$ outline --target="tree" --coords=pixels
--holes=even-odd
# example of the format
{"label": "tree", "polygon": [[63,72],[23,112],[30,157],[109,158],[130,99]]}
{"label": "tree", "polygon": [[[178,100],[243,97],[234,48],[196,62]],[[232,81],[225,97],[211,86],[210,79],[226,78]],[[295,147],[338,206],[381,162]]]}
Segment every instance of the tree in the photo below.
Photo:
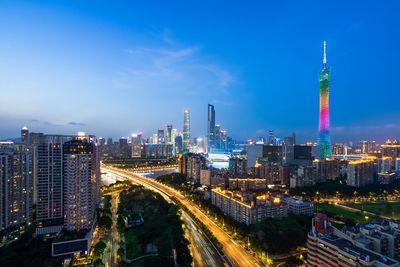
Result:
{"label": "tree", "polygon": [[94,250],[94,254],[98,257],[103,254],[105,249],[106,249],[106,243],[103,241],[101,241],[95,245]]}
{"label": "tree", "polygon": [[124,257],[125,253],[125,251],[123,247],[119,247],[118,251],[117,252],[119,257],[122,258]]}
{"label": "tree", "polygon": [[105,266],[101,259],[100,258],[98,259],[93,263],[94,267],[104,267]]}
{"label": "tree", "polygon": [[99,227],[107,230],[111,229],[112,223],[112,219],[108,216],[103,216],[98,219],[98,225]]}
{"label": "tree", "polygon": [[125,227],[125,222],[122,216],[123,215],[118,215],[117,222],[117,227],[119,232],[122,233],[124,231]]}

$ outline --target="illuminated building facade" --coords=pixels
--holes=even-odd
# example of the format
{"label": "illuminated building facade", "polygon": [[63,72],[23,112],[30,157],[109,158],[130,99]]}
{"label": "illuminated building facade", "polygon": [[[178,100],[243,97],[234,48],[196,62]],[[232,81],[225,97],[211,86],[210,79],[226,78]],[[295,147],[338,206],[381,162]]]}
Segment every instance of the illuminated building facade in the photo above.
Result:
{"label": "illuminated building facade", "polygon": [[141,158],[142,156],[142,141],[141,134],[133,134],[131,140],[131,157],[134,158]]}
{"label": "illuminated building facade", "polygon": [[183,132],[183,150],[184,150],[188,151],[190,147],[190,113],[189,109],[185,109],[184,112]]}
{"label": "illuminated building facade", "polygon": [[266,195],[262,195],[254,199],[252,194],[244,192],[238,192],[227,190],[223,190],[218,187],[211,190],[211,203],[223,211],[223,212],[234,220],[247,225],[257,223],[255,222],[269,218],[282,218],[288,216],[288,205],[278,197],[273,197]]}
{"label": "illuminated building facade", "polygon": [[375,168],[373,159],[366,158],[366,159],[357,160],[349,161],[347,171],[347,185],[357,187],[362,187],[373,183],[374,181]]}
{"label": "illuminated building facade", "polygon": [[63,223],[63,151],[62,147],[64,143],[72,138],[71,136],[57,135],[45,135],[41,133],[32,133],[30,136],[31,141],[34,148],[34,173],[36,190],[35,190],[37,226],[36,231],[37,235],[54,232],[58,232]]}
{"label": "illuminated building facade", "polygon": [[12,142],[0,142],[0,230],[3,230],[13,226],[17,226],[28,222],[32,220],[32,190],[33,192],[31,154],[24,144],[16,144]]}
{"label": "illuminated building facade", "polygon": [[320,159],[328,158],[332,156],[331,140],[330,133],[330,126],[329,103],[329,97],[330,75],[330,70],[327,65],[326,54],[326,43],[324,40],[324,45],[323,68],[319,74],[319,84],[320,102],[319,125],[319,132],[318,143],[320,155]]}
{"label": "illuminated building facade", "polygon": [[64,226],[67,230],[71,231],[91,228],[94,221],[96,206],[99,196],[99,162],[96,145],[94,140],[88,136],[82,135],[78,135],[72,140],[64,143],[63,148],[63,161],[64,173],[63,190],[64,200]]}
{"label": "illuminated building facade", "polygon": [[384,157],[388,157],[392,158],[392,161],[395,162],[396,158],[399,158],[400,156],[400,144],[398,140],[396,139],[395,138],[392,142],[389,138],[385,143],[386,144],[381,145],[382,149],[382,156]]}

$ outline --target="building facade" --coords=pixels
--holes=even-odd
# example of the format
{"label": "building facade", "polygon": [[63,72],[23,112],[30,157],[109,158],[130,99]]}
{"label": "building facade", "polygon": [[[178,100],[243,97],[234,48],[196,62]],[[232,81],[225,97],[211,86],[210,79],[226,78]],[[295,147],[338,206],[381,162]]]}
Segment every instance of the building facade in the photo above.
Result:
{"label": "building facade", "polygon": [[65,142],[63,146],[63,163],[64,173],[63,178],[64,226],[68,231],[87,229],[91,228],[93,224],[95,215],[96,207],[99,197],[99,161],[95,141],[88,136],[76,136],[73,140]]}
{"label": "building facade", "polygon": [[392,267],[399,266],[399,262],[388,257],[357,245],[351,240],[338,236],[335,229],[331,225],[326,215],[318,212],[312,223],[312,229],[308,234],[308,238],[307,245],[308,249],[307,254],[307,266],[315,267],[319,266],[334,267],[340,266],[359,267]]}
{"label": "building facade", "polygon": [[32,159],[29,149],[23,144],[18,144],[11,142],[0,142],[0,231],[12,227],[21,225],[32,221],[33,184]]}
{"label": "building facade", "polygon": [[273,197],[264,195],[254,198],[252,194],[245,192],[241,192],[225,190],[218,187],[211,190],[211,203],[222,210],[226,215],[239,222],[249,225],[268,218],[282,218],[288,216],[288,209],[287,204],[277,197]]}
{"label": "building facade", "polygon": [[209,104],[208,105],[208,113],[207,118],[208,116],[207,123],[207,151],[211,151],[215,146],[215,139],[216,131],[215,126],[216,128],[215,121],[215,110],[213,105]]}
{"label": "building facade", "polygon": [[372,184],[374,181],[375,168],[374,164],[374,160],[370,159],[360,159],[362,160],[357,160],[349,161],[347,169],[347,185],[357,187],[363,187],[367,185]]}

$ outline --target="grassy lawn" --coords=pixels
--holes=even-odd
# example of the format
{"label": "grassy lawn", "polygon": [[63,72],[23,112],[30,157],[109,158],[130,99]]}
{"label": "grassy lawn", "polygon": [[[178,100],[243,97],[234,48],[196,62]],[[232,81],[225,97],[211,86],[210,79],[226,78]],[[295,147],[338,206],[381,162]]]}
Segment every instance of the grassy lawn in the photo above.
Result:
{"label": "grassy lawn", "polygon": [[347,204],[347,206],[355,208],[364,210],[384,216],[390,217],[396,219],[400,219],[400,202],[392,202],[394,203],[388,202],[383,202],[379,203],[365,203]]}
{"label": "grassy lawn", "polygon": [[[359,222],[365,222],[365,216],[360,212],[355,212],[344,209],[339,206],[338,206],[331,204],[318,204],[318,208],[323,211],[336,215],[335,218],[345,221],[347,219],[354,220],[352,221]],[[370,221],[373,218],[369,218]]]}

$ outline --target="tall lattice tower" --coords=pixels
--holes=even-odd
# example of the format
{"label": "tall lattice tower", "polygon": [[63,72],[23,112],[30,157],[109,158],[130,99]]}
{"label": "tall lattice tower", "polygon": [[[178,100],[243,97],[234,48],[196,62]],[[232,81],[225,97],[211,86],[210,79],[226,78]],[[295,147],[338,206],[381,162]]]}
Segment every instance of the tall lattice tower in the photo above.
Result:
{"label": "tall lattice tower", "polygon": [[332,152],[330,132],[330,124],[329,101],[330,74],[330,70],[327,65],[326,52],[326,41],[324,41],[323,67],[319,74],[319,85],[320,101],[319,124],[319,132],[318,143],[320,154],[320,159],[324,159],[328,158],[332,156]]}

